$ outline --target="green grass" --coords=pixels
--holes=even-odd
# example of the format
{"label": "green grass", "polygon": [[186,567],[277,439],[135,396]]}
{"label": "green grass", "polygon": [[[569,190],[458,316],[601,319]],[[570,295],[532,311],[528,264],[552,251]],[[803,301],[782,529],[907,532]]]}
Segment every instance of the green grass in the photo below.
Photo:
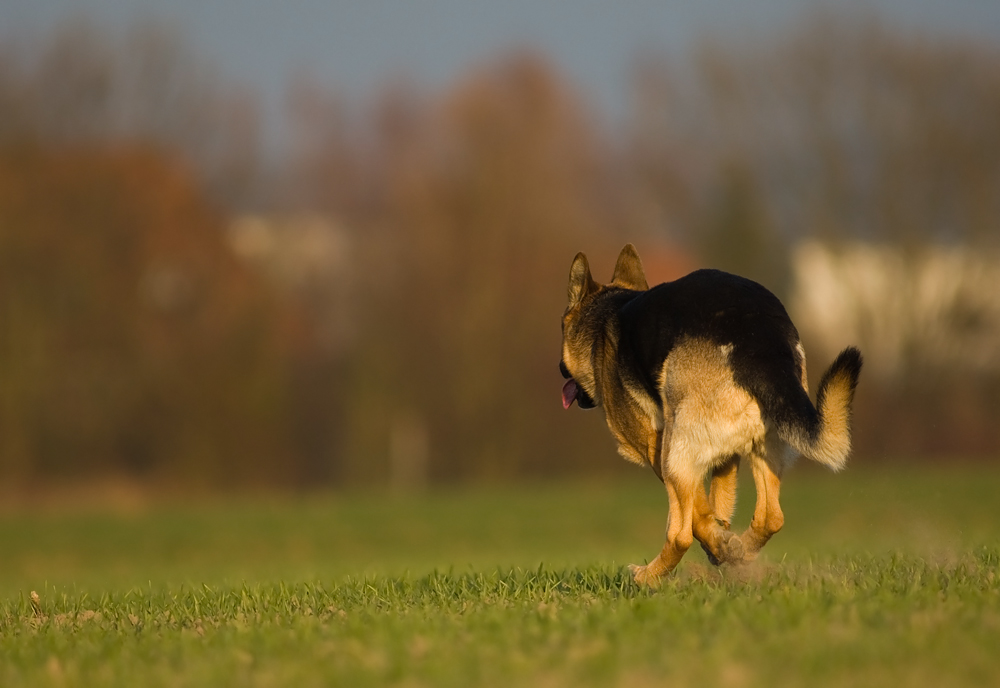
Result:
{"label": "green grass", "polygon": [[[996,685],[1000,678],[1000,471],[964,468],[948,471],[902,465],[878,471],[852,470],[838,476],[796,467],[782,486],[787,525],[752,566],[715,569],[694,549],[662,588],[653,592],[632,586],[623,565],[653,557],[662,541],[667,501],[655,479],[579,484],[432,493],[421,497],[337,496],[156,505],[124,512],[91,508],[69,512],[26,510],[0,515],[0,686],[367,686],[773,685],[880,686]],[[746,522],[754,497],[744,483],[738,521]]]}

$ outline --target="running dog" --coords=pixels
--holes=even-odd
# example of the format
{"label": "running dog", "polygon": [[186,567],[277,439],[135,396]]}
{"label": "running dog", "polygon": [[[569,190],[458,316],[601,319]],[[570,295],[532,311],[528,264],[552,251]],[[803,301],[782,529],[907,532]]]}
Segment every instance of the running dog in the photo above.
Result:
{"label": "running dog", "polygon": [[[696,538],[714,564],[750,561],[784,523],[779,497],[781,475],[799,454],[839,471],[849,455],[851,406],[863,361],[857,348],[844,348],[821,379],[814,407],[808,395],[805,353],[796,330],[780,301],[764,287],[748,279],[716,270],[699,270],[677,280],[649,288],[636,249],[629,243],[620,252],[610,285],[595,283],[585,254],[578,253],[571,266],[568,291],[569,303],[562,320],[562,402],[567,409],[575,402],[584,409],[602,406],[621,455],[632,462],[649,465],[666,487],[670,505],[665,546],[649,565],[629,567],[637,583],[654,585],[673,570]],[[750,463],[758,496],[752,521],[741,535],[729,530],[735,504],[737,470],[741,459]],[[710,475],[710,487],[706,495],[705,482]]]}

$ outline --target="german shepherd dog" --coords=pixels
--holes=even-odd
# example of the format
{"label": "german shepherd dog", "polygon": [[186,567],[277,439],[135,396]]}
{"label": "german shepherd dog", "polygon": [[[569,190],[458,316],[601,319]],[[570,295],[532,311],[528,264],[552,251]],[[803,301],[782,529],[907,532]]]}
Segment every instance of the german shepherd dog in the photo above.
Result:
{"label": "german shepherd dog", "polygon": [[[851,404],[863,361],[859,350],[851,346],[840,353],[820,381],[815,407],[808,396],[805,355],[797,331],[778,298],[754,281],[716,270],[699,270],[677,280],[649,288],[636,250],[630,243],[620,252],[610,285],[595,283],[585,254],[578,253],[571,266],[568,291],[569,303],[562,320],[563,338],[560,371],[566,380],[561,394],[566,409],[575,402],[584,409],[603,405],[610,430],[624,459],[650,466],[666,487],[670,504],[665,546],[650,564],[629,566],[636,583],[653,585],[674,569],[696,538],[713,564],[750,561],[784,523],[778,495],[782,473],[800,454],[836,470],[843,468],[849,453]],[[758,498],[750,526],[740,535],[729,530],[735,504],[737,470],[741,459],[750,462]],[[706,495],[705,482],[710,475],[710,488]]]}

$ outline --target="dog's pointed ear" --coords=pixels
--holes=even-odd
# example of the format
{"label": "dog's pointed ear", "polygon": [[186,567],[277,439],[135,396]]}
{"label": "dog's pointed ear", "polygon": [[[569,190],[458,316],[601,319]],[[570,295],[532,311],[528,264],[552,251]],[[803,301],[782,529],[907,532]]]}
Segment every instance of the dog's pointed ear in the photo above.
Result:
{"label": "dog's pointed ear", "polygon": [[571,267],[568,290],[569,307],[572,308],[578,304],[588,295],[596,291],[599,287],[592,277],[588,261],[585,255],[581,251],[575,257]]}
{"label": "dog's pointed ear", "polygon": [[644,274],[643,268],[635,247],[629,243],[624,246],[617,260],[612,279],[612,285],[633,290],[644,291],[648,289],[648,284]]}

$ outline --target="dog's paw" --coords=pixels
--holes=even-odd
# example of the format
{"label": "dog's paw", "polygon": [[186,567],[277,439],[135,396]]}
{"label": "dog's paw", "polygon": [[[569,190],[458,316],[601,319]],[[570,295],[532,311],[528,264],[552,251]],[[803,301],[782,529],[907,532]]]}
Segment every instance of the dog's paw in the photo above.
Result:
{"label": "dog's paw", "polygon": [[660,586],[661,579],[660,575],[652,564],[642,566],[642,565],[631,564],[628,568],[634,580],[638,585],[655,588]]}
{"label": "dog's paw", "polygon": [[748,546],[744,540],[744,536],[734,535],[724,544],[725,552],[725,560],[727,563],[738,564],[750,563],[756,559],[758,551]]}
{"label": "dog's paw", "polygon": [[740,563],[744,560],[746,553],[746,549],[739,536],[735,533],[726,530],[721,532],[719,537],[715,542],[713,548],[709,548],[705,543],[700,543],[702,548],[711,564],[715,566],[720,566],[724,564]]}
{"label": "dog's paw", "polygon": [[700,544],[707,557],[709,562],[714,566],[719,566],[725,561],[718,559],[709,548],[703,543]]}

